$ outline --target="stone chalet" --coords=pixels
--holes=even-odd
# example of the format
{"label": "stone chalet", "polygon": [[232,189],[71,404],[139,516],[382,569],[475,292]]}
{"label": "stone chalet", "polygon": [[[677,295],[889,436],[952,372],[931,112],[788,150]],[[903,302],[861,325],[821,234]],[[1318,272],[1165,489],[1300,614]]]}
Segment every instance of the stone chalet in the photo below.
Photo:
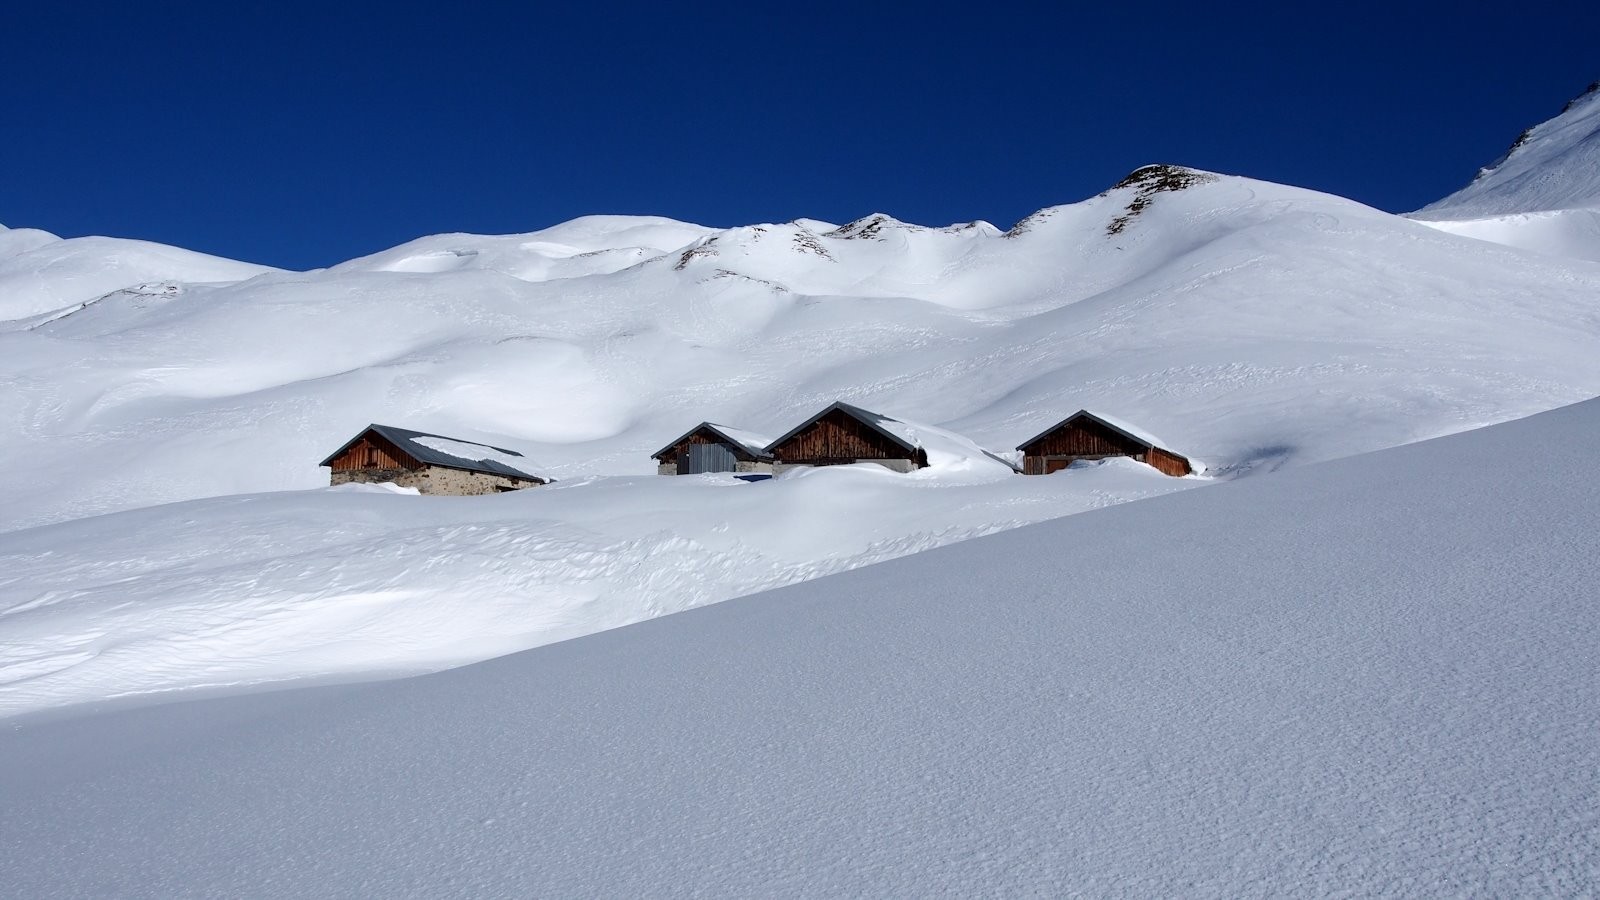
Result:
{"label": "stone chalet", "polygon": [[424,495],[478,495],[517,490],[546,484],[553,480],[530,470],[528,460],[516,451],[390,426],[371,424],[319,464],[331,468],[330,484],[391,482],[399,486],[416,488]]}

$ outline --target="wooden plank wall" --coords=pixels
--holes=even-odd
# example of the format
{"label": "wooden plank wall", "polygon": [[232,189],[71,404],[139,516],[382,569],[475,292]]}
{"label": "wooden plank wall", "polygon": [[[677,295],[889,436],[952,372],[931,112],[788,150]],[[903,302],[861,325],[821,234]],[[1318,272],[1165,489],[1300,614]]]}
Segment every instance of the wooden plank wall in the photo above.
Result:
{"label": "wooden plank wall", "polygon": [[779,462],[797,464],[824,464],[869,459],[907,459],[912,457],[906,450],[840,410],[835,410],[771,450]]}
{"label": "wooden plank wall", "polygon": [[422,467],[420,463],[389,441],[376,434],[368,433],[331,462],[331,470],[336,471],[348,471],[364,469],[416,469]]}
{"label": "wooden plank wall", "polygon": [[757,459],[739,445],[722,440],[703,429],[694,432],[684,439],[653,458],[666,463],[679,462],[686,455],[691,444],[707,444],[720,443],[728,446],[738,460],[751,461]]}
{"label": "wooden plank wall", "polygon": [[1179,476],[1190,474],[1192,469],[1187,459],[1177,454],[1158,448],[1150,448],[1091,420],[1079,420],[1053,431],[1025,447],[1024,474],[1047,474],[1052,470],[1050,456],[1074,459],[1093,459],[1111,456],[1127,456],[1137,458],[1168,475]]}
{"label": "wooden plank wall", "polygon": [[1159,448],[1154,448],[1149,452],[1147,462],[1154,467],[1166,474],[1180,477],[1192,473],[1192,466],[1186,458]]}
{"label": "wooden plank wall", "polygon": [[1068,424],[1047,434],[1023,449],[1027,456],[1079,456],[1140,455],[1146,451],[1143,445],[1091,420],[1080,420]]}

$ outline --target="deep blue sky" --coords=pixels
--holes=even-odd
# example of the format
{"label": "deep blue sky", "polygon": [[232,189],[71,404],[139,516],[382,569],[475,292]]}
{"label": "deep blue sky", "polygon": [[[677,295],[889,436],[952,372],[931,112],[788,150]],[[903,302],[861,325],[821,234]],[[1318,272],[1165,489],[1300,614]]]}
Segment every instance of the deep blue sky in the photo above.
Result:
{"label": "deep blue sky", "polygon": [[876,210],[929,225],[983,218],[1005,227],[1038,207],[1090,197],[1141,163],[1172,162],[1332,191],[1392,211],[1410,210],[1458,188],[1527,126],[1550,116],[1600,74],[1600,3],[1542,4],[1317,4],[1313,15],[1300,4],[1079,4],[876,3],[688,4],[517,4],[166,4],[9,4],[0,16],[0,221],[69,235],[104,234],[148,239],[295,269],[326,265],[433,232],[523,232],[587,213],[652,213],[719,226],[809,216],[842,222]]}

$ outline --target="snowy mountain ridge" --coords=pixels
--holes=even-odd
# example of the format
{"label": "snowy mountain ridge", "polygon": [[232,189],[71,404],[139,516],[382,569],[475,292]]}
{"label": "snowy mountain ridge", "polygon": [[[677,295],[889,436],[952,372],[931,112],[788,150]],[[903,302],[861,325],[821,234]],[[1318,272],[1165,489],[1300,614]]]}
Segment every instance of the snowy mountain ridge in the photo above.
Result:
{"label": "snowy mountain ridge", "polygon": [[[379,421],[520,450],[562,478],[650,472],[647,453],[692,423],[708,419],[773,434],[834,399],[950,428],[1001,451],[1079,407],[1099,408],[1155,430],[1223,468],[1261,466],[1264,456],[1328,459],[1541,409],[1547,402],[1387,420],[1392,431],[1376,443],[1340,430],[1293,436],[1271,414],[1224,426],[1216,414],[1238,410],[1202,387],[1276,384],[1294,393],[1305,370],[1338,381],[1340,369],[1399,339],[1440,314],[1464,326],[1458,333],[1472,347],[1520,338],[1480,336],[1470,320],[1497,316],[1534,284],[1566,318],[1528,309],[1554,347],[1585,338],[1592,271],[1563,272],[1512,254],[1475,258],[1475,247],[1341,198],[1241,178],[1207,175],[1177,189],[1129,183],[1083,202],[1043,209],[1004,234],[988,227],[919,228],[877,216],[824,231],[815,223],[765,224],[718,230],[653,218],[591,217],[522,236],[437,235],[324,270],[296,273],[241,268],[224,284],[210,259],[190,260],[121,243],[80,245],[60,261],[38,258],[73,242],[59,242],[0,261],[0,298],[9,303],[1,411],[16,425],[0,438],[23,466],[0,480],[14,499],[9,528],[190,497],[318,486],[316,462],[366,422]],[[216,467],[209,460],[248,433],[253,446],[246,466]],[[69,264],[138,270],[117,283],[71,277]],[[53,284],[51,298],[81,305],[45,310],[14,282]],[[1448,299],[1427,309],[1391,300],[1413,292]],[[1383,350],[1379,368],[1434,365]],[[1402,394],[1426,391],[1420,370],[1395,387]],[[1287,363],[1284,342],[1321,348]],[[1461,290],[1461,272],[1486,287],[1470,296]],[[1457,369],[1455,350],[1440,349],[1439,366]],[[86,254],[97,245],[114,259],[94,265]],[[1324,403],[1348,402],[1338,390],[1320,392]],[[1556,390],[1556,403],[1581,398],[1581,391]],[[141,446],[137,454],[113,450],[125,438]]]}
{"label": "snowy mountain ridge", "polygon": [[1409,215],[1417,220],[1452,233],[1514,247],[1600,263],[1600,80],[1569,102],[1558,116],[1524,131],[1502,157],[1480,171],[1468,186]]}
{"label": "snowy mountain ridge", "polygon": [[1568,102],[1558,116],[1525,130],[1502,157],[1481,170],[1466,187],[1415,212],[1420,217],[1432,219],[1460,219],[1567,209],[1600,207],[1600,81],[1594,82],[1584,93]]}
{"label": "snowy mountain ridge", "polygon": [[[1600,394],[1600,266],[1467,240],[1339,197],[1235,176],[1154,165],[1087,201],[1045,208],[1004,232],[984,222],[930,229],[874,214],[844,225],[808,220],[715,229],[653,217],[588,217],[524,235],[435,235],[322,270],[289,273],[111,239],[16,238],[0,276],[0,496],[0,714],[167,690],[435,669],[600,630],[1037,521],[1218,481],[1362,453],[1499,422]],[[717,477],[655,478],[651,452],[701,420],[777,435],[838,400],[952,435],[933,467],[905,476],[870,466],[796,472],[759,485]],[[514,496],[455,499],[329,488],[319,461],[373,421],[516,451],[559,482]],[[989,459],[1085,407],[1156,434],[1209,465],[1206,478],[1171,478],[1120,460],[1029,478]]]}

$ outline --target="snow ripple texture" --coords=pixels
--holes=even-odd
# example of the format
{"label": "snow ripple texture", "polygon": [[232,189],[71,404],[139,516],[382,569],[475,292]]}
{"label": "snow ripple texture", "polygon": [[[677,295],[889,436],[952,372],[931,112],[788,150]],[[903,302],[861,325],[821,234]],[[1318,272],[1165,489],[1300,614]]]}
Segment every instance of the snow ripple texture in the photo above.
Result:
{"label": "snow ripple texture", "polygon": [[1600,891],[1600,666],[1596,666],[1600,485],[1584,447],[1600,429],[1600,404],[1588,403],[1500,427],[1067,518],[431,676],[171,704],[57,721],[14,719],[0,730],[0,881],[14,896],[251,897],[800,896],[1591,896]]}

